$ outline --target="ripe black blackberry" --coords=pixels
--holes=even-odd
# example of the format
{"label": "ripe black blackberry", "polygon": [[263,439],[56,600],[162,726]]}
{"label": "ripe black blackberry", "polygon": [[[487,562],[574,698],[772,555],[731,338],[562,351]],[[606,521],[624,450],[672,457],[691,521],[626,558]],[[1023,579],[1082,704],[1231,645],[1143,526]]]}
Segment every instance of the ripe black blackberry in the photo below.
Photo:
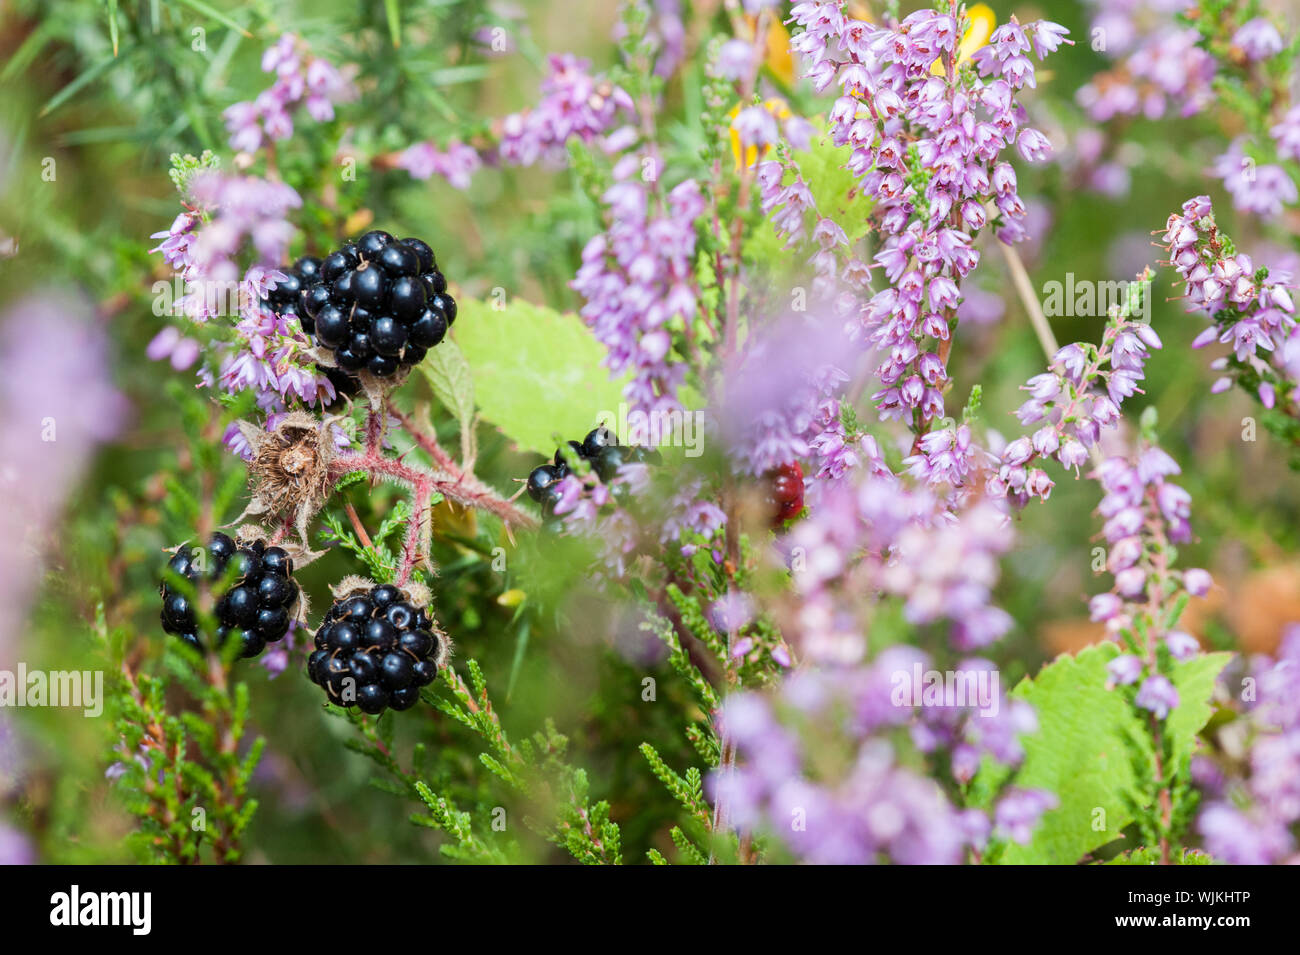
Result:
{"label": "ripe black blackberry", "polygon": [[346,707],[358,706],[364,713],[379,714],[386,708],[405,711],[419,700],[419,689],[435,679],[444,647],[425,608],[414,606],[408,593],[389,583],[368,588],[358,588],[332,605],[315,637],[315,650],[308,658],[307,670],[310,680],[325,689],[328,701]]}
{"label": "ripe black blackberry", "polygon": [[[227,534],[215,533],[205,550],[185,544],[177,549],[167,565],[173,573],[196,584],[202,577],[216,586],[214,611],[218,624],[213,645],[220,648],[232,634],[241,640],[241,657],[255,657],[269,644],[286,636],[300,595],[298,585],[292,578],[293,562],[287,551],[258,540],[239,548]],[[162,600],[161,622],[164,630],[201,652],[205,648],[205,635],[200,633],[198,619],[190,596],[166,577],[160,589]]]}
{"label": "ripe black blackberry", "polygon": [[[568,443],[571,454],[582,460],[588,461],[602,482],[609,483],[624,464],[633,463],[659,464],[662,458],[658,451],[648,447],[620,445],[614,432],[604,427],[598,427],[587,434],[582,443],[571,439]],[[529,496],[541,505],[544,514],[551,515],[559,498],[559,482],[571,472],[563,449],[557,449],[553,461],[539,466],[529,473],[526,486]]]}
{"label": "ripe black blackberry", "polygon": [[[267,304],[281,315],[294,315],[316,344],[332,352],[341,377],[353,382],[348,394],[357,391],[355,375],[364,370],[380,378],[390,377],[402,368],[415,365],[444,338],[457,313],[456,302],[448,295],[446,278],[438,271],[432,247],[418,238],[396,239],[388,233],[375,229],[321,259],[305,257],[284,273],[290,277],[269,294]],[[331,376],[338,391],[341,383]]]}

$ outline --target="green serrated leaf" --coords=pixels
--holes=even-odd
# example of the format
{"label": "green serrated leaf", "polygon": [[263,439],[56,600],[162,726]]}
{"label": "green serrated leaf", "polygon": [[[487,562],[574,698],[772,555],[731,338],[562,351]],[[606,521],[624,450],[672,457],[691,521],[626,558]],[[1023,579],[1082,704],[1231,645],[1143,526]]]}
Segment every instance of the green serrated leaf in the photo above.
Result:
{"label": "green serrated leaf", "polygon": [[615,416],[621,399],[622,382],[611,380],[601,363],[606,353],[576,315],[558,312],[517,299],[500,308],[477,300],[460,301],[455,337],[471,371],[481,414],[521,448],[548,455],[556,449],[555,434],[581,437],[605,416]]}
{"label": "green serrated leaf", "polygon": [[453,340],[445,340],[437,348],[431,349],[423,362],[419,365],[435,395],[445,408],[455,416],[463,432],[471,426],[475,405],[475,387],[470,367],[462,351]]}
{"label": "green serrated leaf", "polygon": [[[1117,645],[1106,643],[1087,648],[1072,657],[1065,654],[1019,685],[1009,694],[1034,706],[1040,730],[1025,740],[1026,757],[1013,782],[1017,787],[1049,790],[1057,795],[1060,805],[1044,815],[1028,845],[1009,844],[999,861],[1011,864],[1074,864],[1094,849],[1119,837],[1122,829],[1134,820],[1128,802],[1138,787],[1126,738],[1146,736],[1139,716],[1120,694],[1107,688],[1106,664],[1121,653]],[[1213,683],[1230,654],[1207,654],[1175,666],[1172,679],[1180,694],[1180,705],[1169,717],[1165,726],[1172,735],[1176,760],[1192,750],[1196,735],[1209,719]],[[1006,774],[986,767],[974,783],[976,791],[986,791]]]}

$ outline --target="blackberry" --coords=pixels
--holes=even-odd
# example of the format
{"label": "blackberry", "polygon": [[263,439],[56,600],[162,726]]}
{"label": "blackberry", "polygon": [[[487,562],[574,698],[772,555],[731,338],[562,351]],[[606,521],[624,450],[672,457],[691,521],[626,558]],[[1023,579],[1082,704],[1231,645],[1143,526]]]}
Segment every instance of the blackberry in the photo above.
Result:
{"label": "blackberry", "polygon": [[339,394],[355,394],[361,385],[355,376],[364,371],[377,378],[390,377],[422,360],[430,349],[443,341],[458,312],[455,301],[447,292],[447,279],[438,269],[433,250],[425,241],[412,237],[398,240],[383,230],[373,230],[321,258],[303,257],[284,273],[292,277],[269,295],[266,304],[282,316],[294,315],[314,344],[332,353],[336,367],[328,376]]}
{"label": "blackberry", "polygon": [[602,426],[590,431],[579,447],[582,455],[589,458],[596,456],[603,448],[611,446],[618,446],[617,436],[607,428]]}
{"label": "blackberry", "polygon": [[420,689],[436,678],[443,647],[426,610],[415,606],[406,592],[388,583],[352,593],[332,605],[314,639],[315,651],[309,656],[307,670],[310,679],[325,690],[328,701],[345,707],[357,706],[367,714],[380,714],[384,709],[405,710],[417,703]]}
{"label": "blackberry", "polygon": [[[285,550],[259,540],[240,548],[227,534],[215,533],[203,553],[186,543],[177,549],[166,565],[170,573],[197,585],[201,577],[221,589],[213,592],[218,626],[212,644],[220,648],[232,633],[240,636],[242,657],[254,657],[269,643],[282,639],[287,633],[300,596],[298,585],[292,578],[293,560]],[[170,576],[165,576],[160,589],[162,600],[161,622],[164,631],[203,651],[205,643],[191,598],[192,589],[183,588]]]}
{"label": "blackberry", "polygon": [[[598,427],[587,434],[582,441],[568,440],[567,455],[589,463],[602,482],[609,484],[625,464],[634,463],[657,464],[662,461],[658,450],[645,447],[620,445],[616,435],[608,428]],[[559,482],[571,472],[564,447],[556,450],[553,460],[532,469],[525,484],[530,497],[541,505],[544,514],[551,516],[559,499]],[[616,485],[614,491],[628,490],[625,485]]]}
{"label": "blackberry", "polygon": [[304,256],[296,261],[293,268],[300,280],[304,283],[309,283],[319,276],[322,260],[311,256]]}
{"label": "blackberry", "polygon": [[356,242],[356,250],[363,258],[373,260],[377,258],[385,246],[394,241],[393,236],[381,230],[372,230],[361,236]]}
{"label": "blackberry", "polygon": [[527,492],[534,501],[540,502],[546,490],[560,480],[563,476],[558,467],[548,464],[544,464],[534,469],[529,475],[527,481]]}
{"label": "blackberry", "polygon": [[420,274],[436,272],[436,263],[433,249],[421,239],[411,237],[400,240],[401,244],[410,248],[416,253],[419,263]]}

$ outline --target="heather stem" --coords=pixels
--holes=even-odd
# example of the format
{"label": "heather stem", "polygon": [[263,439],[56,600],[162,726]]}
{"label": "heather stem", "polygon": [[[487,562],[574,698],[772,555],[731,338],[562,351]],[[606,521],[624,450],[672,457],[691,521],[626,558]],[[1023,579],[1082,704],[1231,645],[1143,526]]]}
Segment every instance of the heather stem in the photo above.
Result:
{"label": "heather stem", "polygon": [[1033,288],[1023,262],[1014,247],[999,240],[998,245],[1001,249],[1008,266],[1014,286],[1025,308],[1039,342],[1050,362],[1060,349]]}

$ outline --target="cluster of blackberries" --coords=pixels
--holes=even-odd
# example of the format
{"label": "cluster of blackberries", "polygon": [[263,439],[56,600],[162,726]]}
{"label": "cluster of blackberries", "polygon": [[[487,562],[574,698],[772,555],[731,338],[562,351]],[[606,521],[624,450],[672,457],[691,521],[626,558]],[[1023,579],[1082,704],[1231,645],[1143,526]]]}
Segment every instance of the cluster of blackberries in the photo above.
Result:
{"label": "cluster of blackberries", "polygon": [[[589,462],[601,481],[608,483],[625,463],[660,463],[661,457],[658,451],[645,447],[620,445],[616,435],[606,427],[598,427],[587,434],[582,442],[571,440],[567,443],[576,458]],[[551,514],[559,497],[559,482],[571,472],[562,449],[557,449],[552,463],[543,464],[530,472],[527,481],[527,491],[530,497],[541,505],[545,514]]]}
{"label": "cluster of blackberries", "polygon": [[405,711],[417,702],[420,688],[430,683],[437,675],[440,646],[432,631],[432,622],[425,610],[412,605],[408,594],[387,583],[365,591],[358,591],[332,605],[315,637],[315,651],[308,657],[309,679],[326,690],[329,701],[345,707],[357,706],[365,713],[378,714],[387,707]]}
{"label": "cluster of blackberries", "polygon": [[[218,624],[214,646],[223,646],[231,634],[239,635],[242,657],[255,657],[270,643],[282,639],[289,629],[292,611],[299,597],[299,585],[292,579],[293,561],[286,551],[260,540],[239,549],[227,534],[215,533],[205,550],[184,545],[178,549],[166,566],[175,574],[197,583],[201,576],[224,588],[217,596],[215,611]],[[161,589],[163,603],[161,617],[163,629],[198,650],[205,649],[191,597],[164,580]],[[228,571],[232,568],[234,577],[227,583]]]}
{"label": "cluster of blackberries", "polygon": [[280,315],[296,315],[306,333],[332,353],[339,369],[349,375],[365,370],[380,378],[393,375],[400,367],[414,365],[423,359],[428,349],[440,343],[457,316],[457,305],[447,291],[447,280],[437,268],[432,248],[419,238],[396,239],[385,231],[373,230],[322,258],[302,257],[285,274],[289,277],[268,294],[267,304]]}

